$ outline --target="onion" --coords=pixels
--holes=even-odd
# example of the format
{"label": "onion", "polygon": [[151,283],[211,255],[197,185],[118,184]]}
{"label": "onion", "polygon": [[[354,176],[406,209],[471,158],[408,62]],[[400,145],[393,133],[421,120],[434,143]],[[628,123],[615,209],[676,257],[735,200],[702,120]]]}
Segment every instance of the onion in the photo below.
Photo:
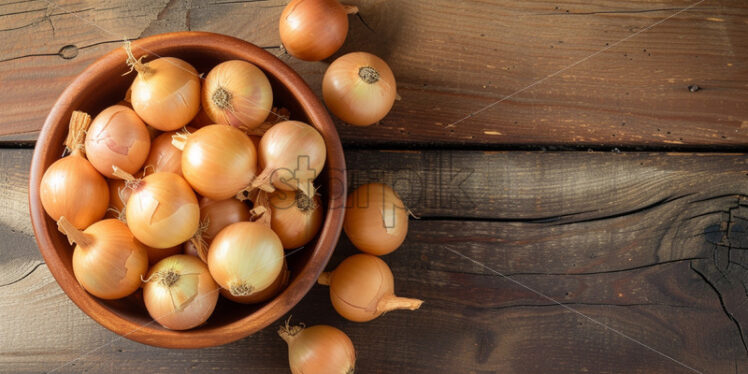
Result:
{"label": "onion", "polygon": [[67,235],[70,244],[77,244],[73,252],[72,263],[74,275],[84,289],[95,296],[104,299],[117,299],[127,296],[137,290],[141,283],[141,278],[148,269],[148,261],[146,251],[142,246],[133,236],[125,224],[115,219],[107,219],[94,223],[82,232],[75,228],[64,216],[58,222],[58,227],[61,232]]}
{"label": "onion", "polygon": [[290,369],[293,374],[354,374],[356,355],[355,349],[351,340],[345,333],[338,329],[327,325],[318,325],[307,328],[300,326],[290,326],[288,321],[285,326],[279,329],[278,334],[288,344]]}
{"label": "onion", "polygon": [[[181,163],[181,159],[182,151],[172,144],[172,137],[177,134],[177,130],[160,134],[153,140],[149,154],[144,163],[144,170],[146,175],[156,172],[171,172],[182,176]],[[186,131],[195,131],[195,128],[186,127]]]}
{"label": "onion", "polygon": [[288,270],[286,262],[284,260],[281,272],[277,277],[275,281],[265,289],[248,296],[233,296],[228,290],[221,288],[220,293],[228,299],[239,303],[250,304],[260,303],[268,300],[274,297],[282,291],[288,284],[290,277],[290,271]]}
{"label": "onion", "polygon": [[173,144],[182,150],[181,166],[184,177],[198,194],[217,200],[222,200],[233,197],[243,189],[249,186],[255,176],[257,165],[257,155],[254,146],[248,136],[241,131],[233,127],[225,125],[211,125],[202,128],[191,134],[179,134],[174,137]]}
{"label": "onion", "polygon": [[251,185],[270,192],[276,188],[287,191],[298,190],[308,196],[314,196],[313,180],[322,172],[326,158],[326,148],[324,140],[315,128],[302,122],[296,121],[283,121],[272,126],[263,136],[260,142],[259,153],[260,164],[264,169]]}
{"label": "onion", "polygon": [[191,238],[197,230],[199,225],[199,209],[197,199],[193,191],[183,178],[173,173],[161,172],[149,175],[142,179],[136,179],[118,169],[114,172],[127,181],[127,186],[133,190],[125,208],[127,224],[135,237],[147,246],[159,249],[174,247]]}
{"label": "onion", "polygon": [[107,180],[109,192],[109,208],[106,216],[110,218],[115,218],[125,222],[125,205],[129,198],[132,190],[126,187],[126,182],[121,179],[110,179]]}
{"label": "onion", "polygon": [[250,213],[248,207],[242,202],[234,198],[223,200],[213,200],[206,197],[200,198],[200,217],[203,227],[189,242],[185,243],[185,251],[193,253],[206,263],[208,249],[213,239],[222,229],[231,224],[238,222],[250,220]]}
{"label": "onion", "polygon": [[319,284],[330,286],[330,297],[334,308],[342,317],[355,322],[364,322],[372,320],[389,311],[400,309],[414,310],[419,308],[423,302],[422,300],[398,297],[394,295],[394,281],[392,273],[387,264],[378,257],[366,254],[357,254],[345,259],[334,271],[322,273],[318,280]]}
{"label": "onion", "polygon": [[348,30],[348,13],[355,13],[359,10],[355,7],[345,7],[336,0],[292,0],[284,9],[281,15],[279,25],[280,37],[284,47],[294,57],[309,61],[318,61],[329,57],[339,49],[345,41]]}
{"label": "onion", "polygon": [[215,122],[209,117],[205,111],[205,109],[201,107],[198,113],[192,120],[189,125],[191,127],[197,129],[204,127],[208,125],[215,124]]}
{"label": "onion", "polygon": [[319,198],[316,194],[313,199],[299,192],[294,192],[276,191],[270,198],[271,220],[271,228],[279,237],[285,249],[291,249],[300,247],[308,243],[311,239],[315,237],[319,230],[322,222],[322,211]]}
{"label": "onion", "polygon": [[128,55],[127,64],[138,73],[131,86],[131,101],[133,109],[146,123],[161,131],[170,131],[179,129],[189,123],[199,111],[200,105],[200,80],[197,72],[193,66],[183,60],[172,57],[162,57],[146,63],[142,63],[142,57],[135,60],[128,43],[125,48]]}
{"label": "onion", "polygon": [[207,263],[214,280],[223,288],[227,289],[234,296],[247,297],[262,291],[271,286],[275,282],[283,267],[284,259],[283,248],[279,238],[271,229],[259,223],[253,222],[239,222],[230,225],[223,229],[214,239],[209,249]]}
{"label": "onion", "polygon": [[340,57],[329,66],[323,78],[322,93],[325,102],[330,111],[343,121],[358,126],[366,126],[376,123],[385,117],[391,109],[397,96],[395,78],[389,66],[381,59],[371,54],[364,52],[353,52]]}
{"label": "onion", "polygon": [[264,122],[271,110],[273,99],[272,89],[269,80],[261,70],[249,62],[238,60],[232,60],[221,63],[213,68],[206,77],[202,91],[202,104],[205,111],[214,123],[230,125],[242,129],[254,129]]}
{"label": "onion", "polygon": [[346,212],[344,222],[344,231],[354,245],[362,251],[374,255],[385,255],[394,251],[401,245],[407,235],[408,225],[408,211],[399,197],[389,186],[378,183],[373,183],[359,186],[353,193],[348,196]]}
{"label": "onion", "polygon": [[69,132],[65,144],[71,154],[52,163],[45,172],[40,183],[40,200],[45,211],[53,220],[57,221],[63,216],[77,228],[82,229],[99,220],[106,214],[109,202],[109,192],[106,180],[97,171],[85,157],[83,150],[83,140],[91,119],[89,115],[80,111],[76,111],[71,115]]}
{"label": "onion", "polygon": [[89,160],[98,171],[108,178],[115,178],[113,174],[113,166],[116,166],[128,173],[133,174],[142,167],[151,146],[150,135],[144,123],[132,109],[118,104],[104,109],[100,114],[96,116],[87,132],[85,143],[86,154]]}
{"label": "onion", "polygon": [[207,321],[216,306],[218,297],[218,287],[211,277],[206,265],[201,261],[191,256],[183,255],[175,255],[161,260],[151,268],[143,290],[143,298],[147,309],[152,318],[164,327],[174,330],[185,330],[198,326]]}

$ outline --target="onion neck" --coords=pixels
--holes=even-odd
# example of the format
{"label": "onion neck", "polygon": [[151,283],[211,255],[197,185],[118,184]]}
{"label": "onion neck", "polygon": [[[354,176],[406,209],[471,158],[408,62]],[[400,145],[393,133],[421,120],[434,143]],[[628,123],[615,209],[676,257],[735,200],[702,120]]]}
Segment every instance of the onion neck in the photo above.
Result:
{"label": "onion neck", "polygon": [[408,298],[399,297],[394,295],[388,295],[379,300],[377,307],[377,311],[384,313],[389,311],[402,309],[413,310],[419,309],[423,302],[423,300]]}
{"label": "onion neck", "polygon": [[142,56],[139,58],[135,58],[132,52],[131,45],[131,41],[125,41],[124,49],[125,49],[127,56],[126,62],[130,69],[131,70],[124,74],[125,76],[134,70],[138,72],[138,74],[146,74],[150,72],[150,68],[141,61],[146,56]]}
{"label": "onion neck", "polygon": [[361,80],[369,84],[373,84],[379,81],[380,76],[378,72],[374,68],[370,66],[366,66],[359,68],[358,74]]}
{"label": "onion neck", "polygon": [[74,111],[71,116],[69,124],[69,130],[65,141],[65,145],[69,151],[73,154],[77,153],[78,155],[83,156],[84,150],[84,145],[86,133],[92,120],[90,115],[81,111]]}
{"label": "onion neck", "polygon": [[[113,176],[121,178],[125,181],[125,187],[130,189],[135,190],[139,189],[142,185],[143,180],[139,178],[135,178],[132,174],[126,172],[115,165],[113,168]],[[124,199],[123,202],[124,204]]]}
{"label": "onion neck", "polygon": [[332,272],[324,272],[322,273],[321,273],[317,281],[318,284],[328,286],[331,284]]}
{"label": "onion neck", "polygon": [[274,192],[275,188],[271,182],[271,176],[274,169],[270,167],[267,167],[252,181],[251,186],[252,189],[258,188],[264,191],[269,192]]}
{"label": "onion neck", "polygon": [[70,245],[74,243],[80,247],[85,249],[91,246],[94,241],[94,237],[79,230],[63,216],[57,222],[58,230],[67,236]]}
{"label": "onion neck", "polygon": [[358,14],[359,12],[359,8],[355,5],[346,4],[342,4],[343,7],[345,12],[349,15],[352,14]]}
{"label": "onion neck", "polygon": [[279,336],[288,344],[290,344],[304,328],[303,324],[295,326],[290,326],[290,316],[289,319],[285,322],[285,326],[281,326],[278,331]]}

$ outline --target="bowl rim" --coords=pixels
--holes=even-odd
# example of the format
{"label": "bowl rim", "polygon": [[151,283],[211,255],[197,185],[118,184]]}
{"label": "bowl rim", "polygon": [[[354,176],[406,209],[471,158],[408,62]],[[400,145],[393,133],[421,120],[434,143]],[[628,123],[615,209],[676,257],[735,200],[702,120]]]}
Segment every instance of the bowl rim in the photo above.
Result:
{"label": "bowl rim", "polygon": [[275,56],[251,43],[231,36],[207,32],[186,31],[154,35],[131,42],[133,51],[140,49],[149,52],[174,47],[210,47],[217,51],[226,53],[251,62],[273,77],[289,91],[306,113],[312,125],[321,133],[327,146],[328,195],[327,212],[317,242],[306,264],[283,292],[252,313],[233,322],[208,329],[197,328],[192,330],[178,331],[162,329],[152,321],[142,325],[118,315],[81,287],[72,273],[65,270],[60,253],[54,246],[50,236],[51,221],[42,208],[39,193],[40,181],[47,166],[42,163],[48,157],[53,127],[65,119],[65,114],[72,110],[72,95],[97,81],[113,67],[125,61],[126,56],[123,48],[118,48],[103,55],[74,78],[53,105],[37,139],[30,168],[29,189],[29,208],[33,229],[38,247],[52,275],[68,297],[84,312],[101,325],[123,337],[145,344],[168,348],[197,348],[221,345],[241,339],[269,326],[291,310],[309,291],[328,262],[340,236],[345,211],[346,187],[345,159],[339,136],[330,116],[320,101],[302,78],[290,67]]}

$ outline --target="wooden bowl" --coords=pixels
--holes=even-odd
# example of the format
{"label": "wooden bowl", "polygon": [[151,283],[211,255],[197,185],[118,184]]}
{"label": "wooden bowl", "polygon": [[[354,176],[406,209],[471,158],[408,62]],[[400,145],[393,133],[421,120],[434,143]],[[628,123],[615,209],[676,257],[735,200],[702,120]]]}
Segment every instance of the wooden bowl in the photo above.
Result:
{"label": "wooden bowl", "polygon": [[121,100],[134,77],[134,73],[122,76],[128,70],[124,48],[118,48],[102,57],[77,76],[61,95],[50,112],[37,141],[31,165],[29,197],[31,220],[39,248],[49,269],[66,294],[89,316],[105,327],[127,338],[150,345],[175,348],[194,348],[221,345],[247,336],[277,321],[299,302],[314,284],[330,258],[340,235],[344,212],[345,194],[345,162],[338,134],[326,110],[300,76],[276,57],[250,43],[228,36],[202,32],[180,32],[153,36],[132,42],[134,56],[151,55],[146,61],[158,56],[179,57],[191,63],[201,73],[207,73],[211,67],[225,60],[238,59],[249,61],[264,71],[271,82],[274,95],[274,105],[289,108],[292,118],[314,125],[324,138],[327,148],[327,160],[324,172],[317,179],[324,199],[325,219],[318,238],[299,252],[287,257],[292,276],[288,287],[279,295],[268,302],[257,305],[242,305],[222,299],[206,324],[192,330],[176,331],[165,329],[151,319],[144,307],[140,290],[128,298],[112,301],[101,300],[89,294],[79,285],[72,271],[72,249],[62,234],[58,232],[56,224],[44,211],[40,203],[39,188],[42,176],[47,167],[62,156],[70,115],[75,110],[83,110],[94,116],[104,108]]}

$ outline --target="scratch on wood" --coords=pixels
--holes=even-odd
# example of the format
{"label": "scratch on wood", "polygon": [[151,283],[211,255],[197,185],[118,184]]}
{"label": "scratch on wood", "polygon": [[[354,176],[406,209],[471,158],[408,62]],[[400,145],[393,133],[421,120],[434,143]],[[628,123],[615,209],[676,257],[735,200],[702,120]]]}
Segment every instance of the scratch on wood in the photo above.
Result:
{"label": "scratch on wood", "polygon": [[[609,14],[634,14],[655,12],[670,11],[680,11],[686,8],[657,8],[653,9],[626,10],[597,11],[587,12],[562,12],[540,13],[533,15],[586,15]],[[698,9],[704,9],[703,7]]]}
{"label": "scratch on wood", "polygon": [[17,279],[7,283],[3,284],[0,285],[0,287],[3,287],[12,285],[21,281],[26,278],[39,268],[40,266],[45,265],[44,261],[36,264],[33,268],[23,275]]}

